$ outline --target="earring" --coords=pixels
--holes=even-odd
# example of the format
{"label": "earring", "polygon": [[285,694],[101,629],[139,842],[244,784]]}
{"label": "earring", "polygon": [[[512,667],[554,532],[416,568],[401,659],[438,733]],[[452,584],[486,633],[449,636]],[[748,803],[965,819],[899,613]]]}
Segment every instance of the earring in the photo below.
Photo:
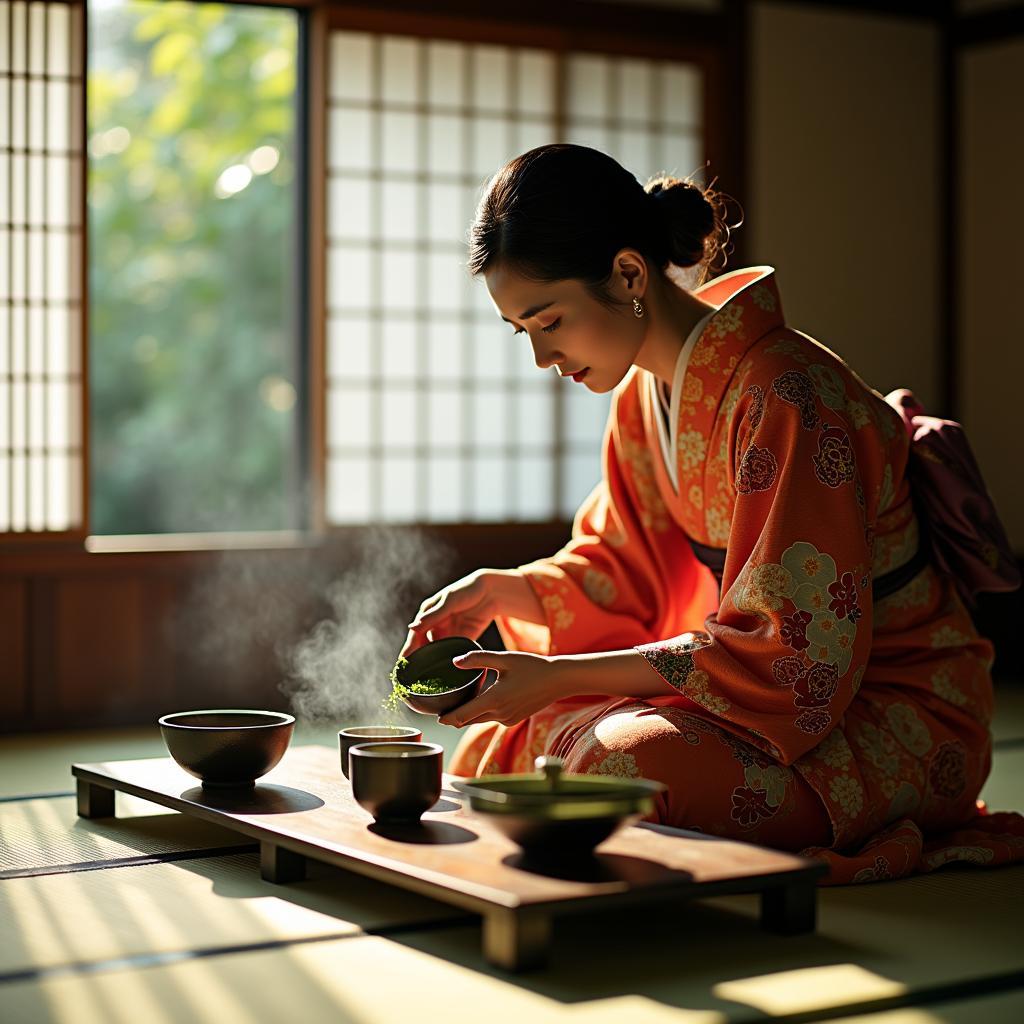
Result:
{"label": "earring", "polygon": [[633,296],[633,307],[634,315],[638,318],[642,318],[645,312],[644,308],[637,297]]}

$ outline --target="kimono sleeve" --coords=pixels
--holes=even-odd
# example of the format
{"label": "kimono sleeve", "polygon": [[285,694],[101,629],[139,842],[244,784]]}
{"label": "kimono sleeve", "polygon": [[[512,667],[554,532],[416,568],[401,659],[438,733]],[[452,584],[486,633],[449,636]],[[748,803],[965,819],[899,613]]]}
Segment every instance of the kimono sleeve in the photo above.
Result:
{"label": "kimono sleeve", "polygon": [[517,567],[536,594],[545,612],[544,627],[501,616],[495,620],[506,647],[550,655],[626,649],[661,636],[666,620],[691,604],[698,610],[691,622],[702,622],[709,607],[714,607],[714,586],[709,573],[697,563],[680,530],[671,519],[655,483],[649,451],[620,396],[616,395],[608,418],[602,446],[603,476],[575,514],[570,540],[557,554]]}
{"label": "kimono sleeve", "polygon": [[[872,644],[871,544],[863,495],[873,493],[885,447],[877,433],[856,430],[856,449],[843,411],[819,403],[810,379],[796,369],[781,373],[765,387],[750,386],[734,412],[729,485],[734,495],[720,608],[706,620],[706,631],[636,648],[657,672],[722,725],[788,765],[816,746],[842,717],[860,685]],[[651,704],[673,704],[675,697],[651,698]]]}

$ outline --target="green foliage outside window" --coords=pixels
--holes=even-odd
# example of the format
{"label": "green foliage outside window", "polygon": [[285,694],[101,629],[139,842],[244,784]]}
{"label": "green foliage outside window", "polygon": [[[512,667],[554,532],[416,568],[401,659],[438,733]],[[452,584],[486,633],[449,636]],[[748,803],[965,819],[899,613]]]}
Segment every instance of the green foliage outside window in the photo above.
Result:
{"label": "green foliage outside window", "polygon": [[88,89],[90,341],[91,518],[93,532],[103,534],[275,529],[299,526],[299,352],[296,325],[296,122],[297,14],[281,9],[192,3],[110,2],[90,4]]}

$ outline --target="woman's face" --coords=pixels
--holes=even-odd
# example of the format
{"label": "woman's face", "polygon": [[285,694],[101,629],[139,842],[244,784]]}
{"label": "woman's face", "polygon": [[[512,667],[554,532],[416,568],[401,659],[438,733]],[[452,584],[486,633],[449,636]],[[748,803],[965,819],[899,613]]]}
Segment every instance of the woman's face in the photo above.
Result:
{"label": "woman's face", "polygon": [[554,365],[562,376],[572,376],[595,393],[609,392],[621,381],[631,367],[643,341],[643,321],[638,321],[628,304],[616,309],[609,309],[592,298],[580,280],[570,279],[549,283],[534,282],[507,268],[496,266],[484,273],[487,288],[499,315],[510,324],[511,332],[528,334],[537,366],[544,369]]}

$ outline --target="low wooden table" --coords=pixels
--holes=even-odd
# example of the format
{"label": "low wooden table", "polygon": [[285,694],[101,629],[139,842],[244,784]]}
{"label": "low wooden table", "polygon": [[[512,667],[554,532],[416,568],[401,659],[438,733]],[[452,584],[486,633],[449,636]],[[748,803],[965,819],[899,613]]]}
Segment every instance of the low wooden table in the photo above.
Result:
{"label": "low wooden table", "polygon": [[609,907],[686,900],[731,893],[760,893],[762,927],[784,935],[813,931],[816,920],[816,883],[827,867],[796,855],[648,823],[625,827],[600,845],[592,862],[569,870],[535,869],[523,864],[518,846],[488,827],[485,819],[469,811],[466,798],[450,787],[456,776],[443,775],[443,796],[416,826],[380,826],[353,800],[350,785],[340,771],[338,751],[323,746],[291,748],[277,767],[249,791],[205,790],[169,757],[73,765],[80,817],[114,817],[116,791],[124,792],[233,830],[259,841],[262,878],[279,884],[302,880],[308,857],[377,879],[483,915],[483,952],[490,963],[514,971],[545,964],[554,915]]}

